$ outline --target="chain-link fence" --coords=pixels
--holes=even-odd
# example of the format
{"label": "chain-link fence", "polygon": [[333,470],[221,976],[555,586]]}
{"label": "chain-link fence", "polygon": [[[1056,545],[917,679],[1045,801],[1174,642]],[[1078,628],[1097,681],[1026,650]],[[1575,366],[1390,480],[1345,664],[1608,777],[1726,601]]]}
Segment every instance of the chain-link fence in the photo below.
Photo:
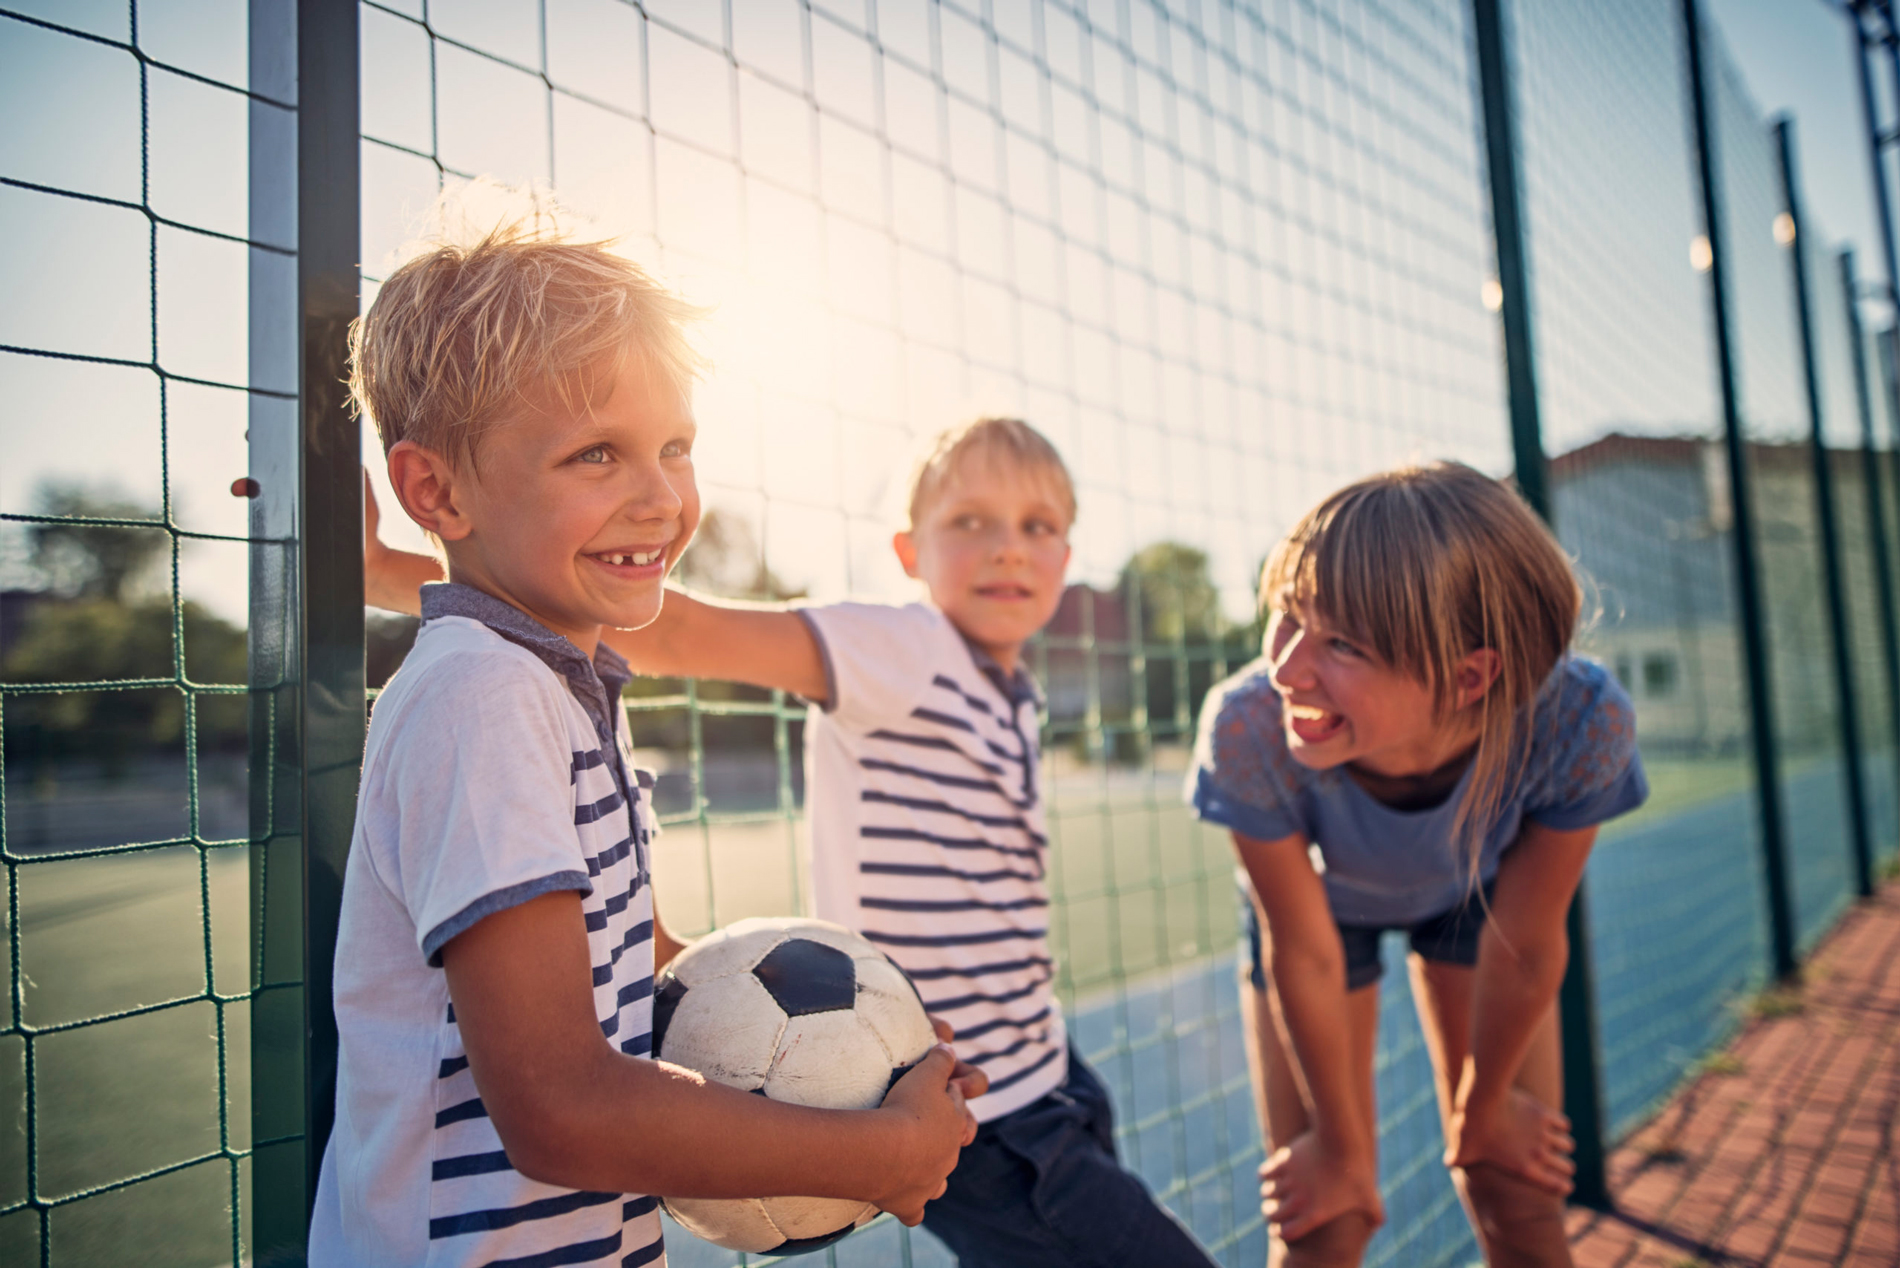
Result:
{"label": "chain-link fence", "polygon": [[[361,62],[337,76],[359,121],[364,303],[444,188],[475,177],[546,185],[714,313],[696,459],[710,514],[683,568],[690,585],[745,597],[909,598],[889,548],[893,484],[917,438],[978,411],[1026,416],[1060,445],[1080,490],[1070,590],[1030,659],[1046,695],[1052,933],[1071,1030],[1115,1093],[1123,1155],[1226,1264],[1260,1263],[1259,1145],[1240,1047],[1231,849],[1188,817],[1177,790],[1205,688],[1256,653],[1253,574],[1292,518],[1339,483],[1410,458],[1456,457],[1503,476],[1515,461],[1472,11],[1463,0],[1074,0],[368,0],[355,7]],[[0,96],[15,127],[0,138],[0,375],[9,402],[0,447],[0,665],[10,1009],[0,1040],[0,1259],[91,1263],[134,1241],[168,1264],[264,1261],[294,1248],[326,1053],[302,1043],[304,963],[331,945],[302,855],[315,848],[303,780],[349,767],[308,723],[324,681],[305,644],[310,620],[354,598],[310,585],[319,454],[298,429],[296,252],[315,215],[347,221],[296,134],[294,13],[322,20],[322,2],[13,4],[0,9]],[[1772,970],[1764,846],[1784,843],[1801,947],[1828,927],[1855,886],[1846,763],[1858,760],[1867,835],[1882,858],[1897,842],[1892,629],[1878,599],[1896,564],[1891,361],[1814,219],[1790,237],[1775,139],[1719,50],[1707,48],[1747,487],[1729,476],[1681,6],[1661,0],[1505,5],[1551,515],[1601,603],[1582,648],[1609,663],[1635,698],[1652,803],[1606,829],[1586,882],[1607,1129],[1631,1125],[1733,1024],[1733,1005]],[[645,681],[629,707],[667,825],[655,866],[666,919],[685,933],[801,906],[802,710],[786,698],[717,683]],[[1432,1079],[1402,974],[1387,974],[1377,1088],[1388,1218],[1369,1263],[1464,1263],[1475,1251],[1444,1171]],[[1773,710],[1780,829],[1765,834],[1736,535],[1738,498],[1752,498]],[[1831,502],[1820,501],[1789,247],[1807,260]],[[934,1239],[883,1220],[827,1253],[836,1264],[948,1263]],[[1838,536],[1856,727],[1841,725],[1822,516]],[[370,681],[399,661],[408,627],[371,615]],[[670,1229],[675,1264],[741,1262]],[[306,131],[322,82],[303,64]],[[304,224],[283,209],[300,178]]]}

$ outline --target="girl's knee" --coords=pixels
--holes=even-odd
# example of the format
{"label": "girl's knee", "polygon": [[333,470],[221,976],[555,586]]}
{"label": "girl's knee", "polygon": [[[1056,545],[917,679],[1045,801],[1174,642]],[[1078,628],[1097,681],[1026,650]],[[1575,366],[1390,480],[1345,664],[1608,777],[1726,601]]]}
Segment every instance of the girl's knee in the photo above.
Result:
{"label": "girl's knee", "polygon": [[1269,1260],[1269,1268],[1359,1268],[1366,1248],[1376,1229],[1372,1221],[1361,1213],[1353,1212],[1333,1219],[1296,1241],[1287,1242],[1274,1235]]}
{"label": "girl's knee", "polygon": [[1487,1253],[1487,1262],[1499,1268],[1507,1265],[1528,1268],[1570,1264],[1563,1198],[1495,1167],[1482,1164],[1467,1168],[1453,1168],[1454,1180],[1463,1195]]}

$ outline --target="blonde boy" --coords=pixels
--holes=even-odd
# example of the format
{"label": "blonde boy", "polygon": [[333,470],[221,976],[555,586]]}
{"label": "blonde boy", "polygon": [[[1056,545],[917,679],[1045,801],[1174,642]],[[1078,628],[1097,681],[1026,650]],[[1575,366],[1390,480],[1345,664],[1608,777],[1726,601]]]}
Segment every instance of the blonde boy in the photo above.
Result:
{"label": "blonde boy", "polygon": [[[1204,1265],[1212,1261],[1114,1156],[1110,1103],[1101,1084],[1070,1047],[1052,985],[1037,690],[1022,664],[1023,645],[1054,615],[1062,594],[1076,497],[1062,459],[1044,437],[1019,420],[984,419],[942,434],[915,471],[905,527],[892,542],[906,573],[923,582],[930,600],[903,606],[852,603],[794,609],[714,603],[674,591],[658,618],[637,632],[608,637],[641,673],[736,680],[796,692],[814,704],[806,739],[815,914],[859,929],[909,971],[929,1007],[956,1025],[958,1055],[989,1075],[988,1093],[970,1102],[981,1127],[941,1197],[926,1208],[924,1222],[971,1266]],[[370,543],[371,600],[399,605],[427,562]]]}
{"label": "blonde boy", "polygon": [[662,611],[664,574],[688,544],[698,516],[689,389],[696,364],[679,331],[690,310],[603,247],[506,227],[469,246],[442,245],[394,272],[354,334],[354,392],[381,429],[392,484],[405,512],[444,546],[449,582],[423,588],[417,645],[374,709],[345,888],[334,979],[340,1050],[336,1124],[324,1154],[309,1249],[313,1265],[654,1264],[665,1260],[654,1194],[707,1197],[806,1194],[870,1200],[915,1224],[975,1128],[962,1101],[984,1084],[940,1045],[871,1112],[830,1112],[777,1104],[649,1059],[653,974],[677,949],[652,907],[650,776],[632,768],[618,698],[627,665],[599,640],[603,627],[644,627]]}

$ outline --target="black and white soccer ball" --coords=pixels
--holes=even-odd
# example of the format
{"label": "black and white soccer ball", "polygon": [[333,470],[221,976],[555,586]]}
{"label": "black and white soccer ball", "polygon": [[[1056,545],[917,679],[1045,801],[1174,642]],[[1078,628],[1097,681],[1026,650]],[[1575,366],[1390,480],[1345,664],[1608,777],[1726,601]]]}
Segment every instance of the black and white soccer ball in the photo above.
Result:
{"label": "black and white soccer ball", "polygon": [[[736,922],[701,939],[677,956],[655,987],[653,1037],[655,1057],[697,1071],[712,1080],[788,1103],[832,1109],[874,1109],[901,1075],[925,1056],[936,1040],[920,998],[908,977],[872,944],[838,924],[799,918],[755,918]],[[664,1205],[673,1218],[694,1234],[723,1247],[752,1253],[797,1254],[833,1243],[875,1216],[877,1207],[858,1201],[790,1196],[755,1199],[666,1199]]]}

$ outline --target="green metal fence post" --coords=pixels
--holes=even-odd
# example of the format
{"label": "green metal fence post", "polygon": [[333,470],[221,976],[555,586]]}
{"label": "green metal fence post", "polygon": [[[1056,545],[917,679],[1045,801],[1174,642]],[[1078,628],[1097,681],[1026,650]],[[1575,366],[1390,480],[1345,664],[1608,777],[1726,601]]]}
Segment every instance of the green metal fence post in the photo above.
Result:
{"label": "green metal fence post", "polygon": [[366,727],[362,487],[359,425],[347,408],[347,334],[360,308],[359,6],[355,0],[298,0],[299,123],[298,165],[299,289],[302,329],[302,482],[300,574],[303,591],[305,970],[307,1136],[305,1153],[311,1197],[334,1112],[337,1040],[331,997],[332,963]]}
{"label": "green metal fence post", "polygon": [[[1891,132],[1881,127],[1873,76],[1871,46],[1879,41],[1887,43],[1892,86],[1900,90],[1900,52],[1894,48],[1892,26],[1893,16],[1891,4],[1872,4],[1864,0],[1854,0],[1851,10],[1857,49],[1856,67],[1876,205],[1876,221],[1887,278],[1878,290],[1900,311],[1900,290],[1896,290],[1896,279],[1900,277],[1900,251],[1896,247],[1892,206],[1885,156],[1886,149],[1900,139],[1900,131]],[[1889,466],[1896,490],[1900,492],[1900,443],[1889,453]],[[1900,399],[1890,364],[1883,368],[1882,379],[1892,401]],[[1869,30],[1865,13],[1875,11],[1886,30],[1879,34]]]}
{"label": "green metal fence post", "polygon": [[1730,326],[1721,197],[1712,95],[1704,60],[1699,0],[1682,0],[1682,12],[1704,236],[1709,248],[1709,291],[1723,409],[1724,439],[1733,511],[1733,529],[1742,648],[1746,673],[1771,940],[1772,970],[1777,979],[1792,974],[1797,967],[1795,926],[1786,857],[1770,669],[1770,652],[1756,540],[1751,478],[1747,463]]}
{"label": "green metal fence post", "polygon": [[1864,896],[1873,893],[1870,833],[1861,760],[1859,727],[1839,529],[1835,514],[1835,498],[1814,347],[1813,319],[1806,264],[1805,222],[1799,188],[1792,119],[1783,116],[1774,125],[1785,210],[1794,230],[1788,245],[1810,429],[1824,589],[1827,603],[1844,760],[1844,789],[1848,802],[1849,839],[1858,893]]}
{"label": "green metal fence post", "polygon": [[254,1193],[253,1258],[259,1264],[301,1262],[318,1169],[333,1114],[337,1041],[329,985],[365,727],[360,429],[345,407],[346,337],[359,306],[358,11],[356,0],[251,0],[251,70],[298,107],[294,120],[252,116],[251,219],[271,225],[295,248],[295,273],[276,274],[253,252],[251,350],[253,370],[282,363],[299,397],[296,409],[269,415],[253,400],[250,473],[257,486],[252,525],[252,768],[253,1072]]}
{"label": "green metal fence post", "polygon": [[[1514,116],[1514,103],[1501,0],[1472,0],[1471,11],[1476,49],[1498,278],[1515,475],[1519,491],[1546,522],[1554,524],[1545,453],[1542,444]],[[1573,1201],[1594,1209],[1608,1209],[1611,1203],[1605,1174],[1603,1096],[1585,892],[1581,881],[1565,918],[1570,951],[1559,999],[1563,1048],[1565,1114],[1571,1121],[1576,1144]]]}
{"label": "green metal fence post", "polygon": [[1870,545],[1873,557],[1877,605],[1880,619],[1882,659],[1896,764],[1900,764],[1900,619],[1897,615],[1883,489],[1865,355],[1864,340],[1857,299],[1857,282],[1852,251],[1841,251],[1839,259],[1851,351],[1862,444],[1861,453]]}

